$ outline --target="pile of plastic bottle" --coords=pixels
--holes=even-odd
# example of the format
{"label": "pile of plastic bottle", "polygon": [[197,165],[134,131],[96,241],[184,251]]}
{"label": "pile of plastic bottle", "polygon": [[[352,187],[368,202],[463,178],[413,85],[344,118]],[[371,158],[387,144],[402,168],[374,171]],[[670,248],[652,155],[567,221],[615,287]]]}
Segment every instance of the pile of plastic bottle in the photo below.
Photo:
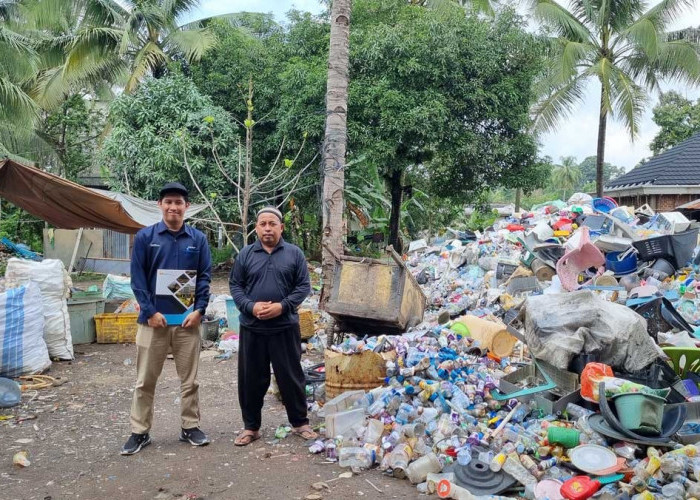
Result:
{"label": "pile of plastic bottle", "polygon": [[[396,362],[388,362],[385,384],[368,392],[355,391],[341,395],[347,404],[339,413],[325,415],[327,431],[331,419],[335,428],[343,427],[342,434],[329,435],[315,442],[308,450],[356,470],[375,467],[398,478],[408,478],[423,493],[436,493],[449,498],[480,498],[456,483],[454,467],[467,467],[473,459],[486,464],[493,473],[508,475],[518,483],[509,492],[518,490],[528,498],[550,498],[539,491],[542,486],[555,484],[570,493],[565,498],[586,499],[600,488],[617,498],[643,499],[700,497],[700,459],[696,446],[679,446],[664,454],[655,449],[621,442],[611,449],[626,463],[618,473],[625,474],[613,483],[605,485],[592,481],[580,484],[581,471],[573,467],[566,451],[581,444],[593,444],[608,447],[605,438],[593,431],[586,421],[590,411],[571,403],[562,415],[545,415],[532,404],[521,403],[516,400],[496,401],[490,392],[497,388],[500,378],[518,367],[509,360],[478,355],[472,340],[438,326],[413,342],[404,337],[382,337],[363,340],[347,339],[335,349],[347,353],[382,347],[397,350]],[[568,429],[563,438],[552,429]],[[497,498],[489,494],[483,498]]]}
{"label": "pile of plastic bottle", "polygon": [[[508,231],[502,232],[490,232],[487,240],[467,243],[458,248],[454,247],[457,242],[448,242],[437,252],[414,253],[409,259],[407,265],[418,281],[427,297],[430,306],[443,309],[454,315],[461,311],[484,307],[485,273],[490,270],[495,271],[500,259],[508,259],[517,262],[523,250],[507,238]],[[450,262],[454,257],[455,250],[465,264],[453,268],[460,262]]]}

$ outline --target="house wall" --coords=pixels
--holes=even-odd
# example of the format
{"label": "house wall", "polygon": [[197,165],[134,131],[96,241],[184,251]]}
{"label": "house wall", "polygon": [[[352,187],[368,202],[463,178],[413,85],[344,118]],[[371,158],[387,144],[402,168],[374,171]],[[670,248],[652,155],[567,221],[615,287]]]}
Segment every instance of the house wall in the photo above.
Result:
{"label": "house wall", "polygon": [[[53,229],[53,242],[51,239],[51,229],[43,229],[43,241],[44,255],[46,258],[59,259],[68,267],[74,250],[76,240],[79,230]],[[99,229],[84,229],[76,257],[76,262],[81,257],[85,258],[89,248],[89,257],[103,257],[103,230]]]}
{"label": "house wall", "polygon": [[663,212],[674,211],[676,207],[694,200],[698,198],[697,194],[664,194],[660,195],[649,195],[627,196],[614,198],[620,206],[639,207],[647,203],[654,211]]}

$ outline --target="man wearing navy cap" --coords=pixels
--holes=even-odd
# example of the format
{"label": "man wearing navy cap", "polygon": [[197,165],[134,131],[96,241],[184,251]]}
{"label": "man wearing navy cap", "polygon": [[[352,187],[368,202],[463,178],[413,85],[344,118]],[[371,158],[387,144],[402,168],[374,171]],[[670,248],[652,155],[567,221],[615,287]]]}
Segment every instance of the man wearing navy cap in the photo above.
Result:
{"label": "man wearing navy cap", "polygon": [[[121,455],[133,455],[152,442],[149,433],[152,424],[155,387],[169,350],[172,349],[176,370],[181,382],[181,430],[179,440],[197,446],[209,444],[209,439],[199,428],[199,407],[197,374],[201,340],[199,329],[208,302],[211,276],[211,259],[208,243],[203,233],[184,223],[185,213],[190,204],[187,189],[181,183],[171,182],[161,188],[158,204],[162,212],[162,221],[140,230],[134,238],[131,263],[131,286],[140,307],[136,340],[137,348],[137,380],[131,407],[131,436],[121,450]],[[167,287],[173,293],[163,302],[156,293],[159,274],[163,276],[163,270],[178,276]],[[168,304],[167,300],[177,304],[184,310],[181,322],[169,325],[163,304]],[[193,291],[194,295],[191,313],[186,306]]]}

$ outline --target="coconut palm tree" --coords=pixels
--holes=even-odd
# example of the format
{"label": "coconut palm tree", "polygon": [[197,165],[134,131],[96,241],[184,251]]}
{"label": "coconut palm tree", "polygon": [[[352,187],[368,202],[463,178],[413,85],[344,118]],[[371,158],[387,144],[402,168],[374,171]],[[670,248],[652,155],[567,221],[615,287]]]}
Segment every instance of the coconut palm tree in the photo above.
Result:
{"label": "coconut palm tree", "polygon": [[109,91],[113,85],[123,86],[126,92],[132,92],[146,75],[159,77],[164,74],[166,66],[172,59],[180,57],[189,62],[197,60],[214,44],[214,33],[191,22],[183,29],[177,26],[178,19],[198,5],[199,0],[71,0],[22,0],[29,27],[42,42],[41,54],[45,61],[46,69],[39,75],[37,95],[45,107],[56,106],[72,88],[90,85],[98,91]]}
{"label": "coconut palm tree", "polygon": [[563,189],[563,201],[567,200],[566,194],[568,190],[572,191],[580,182],[582,174],[575,157],[571,156],[561,157],[561,164],[555,167],[554,171],[552,173],[552,180],[556,188],[560,188]]}
{"label": "coconut palm tree", "polygon": [[[13,0],[0,0],[0,120],[6,120],[10,118],[20,124],[32,124],[37,117],[37,107],[30,94],[32,80],[38,68],[39,61],[35,43],[14,28],[19,25],[20,16],[18,3]],[[0,154],[5,154],[9,151],[0,141]]]}
{"label": "coconut palm tree", "polygon": [[[347,138],[347,118],[350,16],[351,12],[351,0],[333,0],[331,8],[331,24],[326,103],[325,138],[323,152],[323,194],[322,213],[323,235],[322,239],[323,275],[323,288],[321,296],[321,308],[328,300],[335,261],[334,254],[343,254],[344,223],[343,218],[345,204],[343,200]],[[329,343],[333,340],[330,334]]]}
{"label": "coconut palm tree", "polygon": [[125,88],[126,93],[133,91],[144,76],[150,74],[156,77],[162,76],[168,63],[173,57],[180,56],[189,62],[198,61],[215,42],[215,36],[209,28],[200,27],[193,23],[188,23],[188,29],[180,29],[177,23],[180,18],[199,4],[199,0],[128,0],[127,5],[128,14],[122,26],[122,37],[120,41],[120,53],[126,55],[130,63],[129,76]]}
{"label": "coconut palm tree", "polygon": [[667,78],[691,84],[697,83],[700,76],[700,62],[698,46],[685,39],[670,40],[665,34],[671,21],[675,20],[692,2],[687,0],[663,0],[657,5],[645,11],[647,3],[640,0],[570,0],[570,11],[555,0],[533,0],[533,14],[556,34],[551,43],[550,63],[546,76],[541,83],[540,95],[544,96],[534,109],[535,122],[540,130],[553,130],[562,118],[567,116],[583,98],[587,81],[594,80],[600,84],[599,115],[596,173],[596,189],[598,197],[603,195],[603,169],[607,121],[609,115],[622,121],[633,139],[638,135],[640,119],[650,91],[659,91],[659,79]]}

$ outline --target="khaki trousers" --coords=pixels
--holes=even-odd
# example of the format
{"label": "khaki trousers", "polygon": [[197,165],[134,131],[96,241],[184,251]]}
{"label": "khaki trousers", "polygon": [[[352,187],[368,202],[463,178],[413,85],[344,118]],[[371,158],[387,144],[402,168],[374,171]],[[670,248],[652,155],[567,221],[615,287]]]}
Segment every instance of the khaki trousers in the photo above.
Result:
{"label": "khaki trousers", "polygon": [[199,406],[197,374],[201,343],[199,327],[186,329],[180,326],[170,326],[163,328],[153,328],[140,324],[136,335],[137,355],[137,380],[132,401],[130,421],[133,433],[142,434],[149,432],[152,424],[153,416],[155,387],[168,353],[171,347],[177,373],[181,383],[181,427],[187,429],[199,426]]}

